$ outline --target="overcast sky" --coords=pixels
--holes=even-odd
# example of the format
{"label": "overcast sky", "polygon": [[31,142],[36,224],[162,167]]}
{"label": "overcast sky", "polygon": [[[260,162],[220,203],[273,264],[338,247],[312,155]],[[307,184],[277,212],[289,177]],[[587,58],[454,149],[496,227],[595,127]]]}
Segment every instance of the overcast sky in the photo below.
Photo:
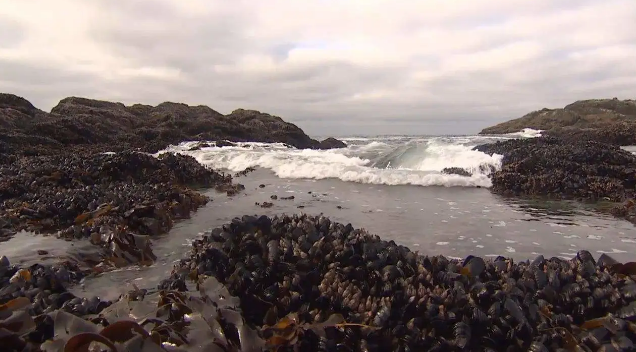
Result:
{"label": "overcast sky", "polygon": [[47,111],[65,96],[80,96],[131,103],[155,104],[170,101],[207,105],[225,114],[239,107],[264,111],[281,116],[314,135],[379,134],[433,134],[474,133],[487,126],[545,107],[560,107],[581,98],[636,98],[636,0],[278,0],[0,0],[0,91],[22,95],[38,107]]}

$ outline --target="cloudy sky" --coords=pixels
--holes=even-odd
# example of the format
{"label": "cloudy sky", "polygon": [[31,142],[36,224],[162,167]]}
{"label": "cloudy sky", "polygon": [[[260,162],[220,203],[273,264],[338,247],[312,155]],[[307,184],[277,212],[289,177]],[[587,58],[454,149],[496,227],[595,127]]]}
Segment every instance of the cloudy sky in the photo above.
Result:
{"label": "cloudy sky", "polygon": [[0,0],[0,91],[19,94],[47,112],[64,96],[81,96],[132,103],[156,104],[166,100],[207,105],[225,114],[239,107],[271,112],[293,122],[314,135],[379,134],[441,134],[478,132],[483,127],[544,107],[559,107],[578,99],[605,97],[636,98],[636,0],[215,0]]}

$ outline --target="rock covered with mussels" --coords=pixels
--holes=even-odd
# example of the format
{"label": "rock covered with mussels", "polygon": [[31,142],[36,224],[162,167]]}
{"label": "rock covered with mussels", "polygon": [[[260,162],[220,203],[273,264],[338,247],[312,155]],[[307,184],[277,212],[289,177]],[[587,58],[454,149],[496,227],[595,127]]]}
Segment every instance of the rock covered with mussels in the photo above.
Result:
{"label": "rock covered with mussels", "polygon": [[21,158],[8,165],[0,165],[0,201],[4,204],[0,209],[3,227],[15,231],[51,232],[60,231],[67,237],[89,237],[91,233],[103,231],[103,226],[126,225],[143,234],[151,235],[163,232],[170,228],[173,219],[188,217],[190,212],[207,202],[208,198],[194,191],[186,186],[224,186],[231,183],[231,176],[222,175],[201,165],[192,157],[165,153],[158,158],[133,151],[114,154],[95,153]]}
{"label": "rock covered with mussels", "polygon": [[508,195],[531,195],[570,199],[623,201],[626,197],[633,197],[636,184],[636,156],[616,146],[590,141],[573,142],[551,137],[540,137],[529,139],[518,139],[477,146],[475,149],[491,155],[495,153],[503,156],[501,169],[492,175],[492,191]]}
{"label": "rock covered with mussels", "polygon": [[596,262],[589,252],[581,251],[571,260],[537,258],[531,261],[517,263],[502,257],[487,261],[471,256],[460,262],[439,256],[426,257],[361,230],[320,217],[304,216],[269,217],[246,216],[205,234],[203,238],[194,242],[191,256],[177,264],[171,277],[162,282],[158,291],[134,289],[115,302],[104,302],[97,298],[77,298],[65,290],[65,286],[82,278],[76,267],[69,263],[62,266],[35,265],[25,268],[10,265],[6,258],[0,259],[0,322],[2,347],[9,351],[85,351],[89,347],[121,352],[198,351],[536,351],[630,351],[636,336],[636,288],[634,263],[620,264],[603,254]]}
{"label": "rock covered with mussels", "polygon": [[[629,350],[636,339],[636,287],[634,265],[617,263],[604,254],[597,262],[588,251],[580,251],[573,260],[537,257],[533,262],[517,262],[501,257],[487,261],[471,256],[462,261],[450,260],[442,256],[427,257],[351,226],[333,222],[327,217],[298,216],[264,217],[246,216],[209,232],[200,240],[194,242],[191,257],[180,262],[171,277],[161,283],[160,289],[188,291],[188,277],[212,276],[228,287],[229,293],[238,297],[246,323],[259,329],[268,346],[284,350],[329,351],[490,351]],[[330,326],[319,332],[294,327],[324,323]]]}
{"label": "rock covered with mussels", "polygon": [[53,233],[65,239],[78,239],[87,238],[103,248],[103,254],[84,258],[99,271],[135,263],[150,263],[156,259],[150,247],[150,237],[167,232],[176,220],[188,218],[191,213],[208,202],[211,198],[196,191],[196,187],[214,187],[220,191],[237,193],[241,185],[233,185],[231,175],[225,175],[205,167],[189,156],[167,153],[156,156],[136,152],[104,153],[85,152],[52,156],[22,157],[0,167],[0,240],[9,240],[16,232],[24,230],[37,233]]}

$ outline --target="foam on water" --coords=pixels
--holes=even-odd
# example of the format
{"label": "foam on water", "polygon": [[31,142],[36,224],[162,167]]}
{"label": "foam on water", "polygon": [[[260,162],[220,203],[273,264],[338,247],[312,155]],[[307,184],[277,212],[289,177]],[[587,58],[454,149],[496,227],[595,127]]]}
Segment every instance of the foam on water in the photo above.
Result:
{"label": "foam on water", "polygon": [[521,137],[522,138],[531,138],[540,137],[543,130],[538,130],[530,128],[524,128],[524,129],[518,132],[506,134],[505,136],[508,136],[517,138]]}
{"label": "foam on water", "polygon": [[[428,138],[384,137],[380,139],[358,138],[345,139],[349,144],[347,148],[330,150],[301,150],[288,147],[280,143],[239,143],[235,146],[218,148],[213,146],[193,151],[188,150],[198,142],[186,142],[176,146],[171,146],[166,150],[191,155],[203,164],[236,172],[251,167],[258,167],[272,170],[279,178],[294,179],[339,179],[343,181],[383,185],[396,185],[490,187],[491,183],[487,173],[500,168],[502,156],[498,155],[491,156],[473,149],[471,143],[482,137],[442,137]],[[448,175],[440,172],[447,167],[461,167],[471,172],[473,176]]]}

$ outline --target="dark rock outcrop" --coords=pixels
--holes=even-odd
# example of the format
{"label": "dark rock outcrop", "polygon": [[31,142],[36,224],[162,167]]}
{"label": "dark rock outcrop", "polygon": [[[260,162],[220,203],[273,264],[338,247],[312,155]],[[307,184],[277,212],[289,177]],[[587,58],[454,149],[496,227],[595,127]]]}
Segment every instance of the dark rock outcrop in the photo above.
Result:
{"label": "dark rock outcrop", "polygon": [[196,237],[185,257],[175,262],[172,272],[156,286],[138,288],[146,281],[138,281],[115,301],[105,301],[99,297],[76,297],[68,287],[87,277],[81,268],[70,263],[55,265],[14,265],[5,257],[0,257],[0,297],[4,351],[88,351],[92,341],[98,341],[113,351],[251,351],[297,351],[310,352],[345,351],[632,351],[636,336],[632,322],[636,319],[636,287],[632,278],[635,262],[621,263],[605,253],[596,259],[588,250],[578,250],[570,260],[539,255],[531,261],[517,261],[502,256],[483,258],[470,255],[463,259],[447,258],[440,255],[426,256],[349,224],[340,223],[322,216],[258,216],[244,215]]}
{"label": "dark rock outcrop", "polygon": [[[387,241],[364,230],[321,216],[302,215],[269,217],[245,215],[210,231],[193,243],[189,258],[177,262],[172,275],[157,286],[161,291],[177,287],[186,294],[195,294],[211,286],[201,283],[188,285],[188,277],[217,278],[214,292],[223,292],[224,300],[240,306],[245,325],[262,330],[257,336],[274,336],[267,341],[276,348],[266,350],[315,352],[328,350],[341,351],[550,351],[566,350],[617,351],[614,345],[631,346],[636,339],[630,324],[636,317],[635,286],[630,276],[634,263],[621,264],[604,253],[597,261],[588,250],[580,250],[570,260],[540,255],[531,261],[518,262],[502,257],[484,259],[470,255],[462,261],[441,256],[424,256],[392,241]],[[583,335],[580,326],[600,329],[600,333]],[[326,325],[340,322],[341,326],[316,333]],[[293,324],[312,327],[295,334]],[[216,336],[239,336],[220,333]],[[612,347],[598,348],[602,343]]]}
{"label": "dark rock outcrop", "polygon": [[216,141],[215,144],[216,147],[232,147],[237,145],[235,143],[224,140],[218,140],[220,141]]}
{"label": "dark rock outcrop", "polygon": [[189,106],[185,104],[167,102],[154,106],[138,104],[127,106],[121,103],[110,102],[76,97],[63,98],[49,113],[39,110],[23,98],[9,94],[0,94],[0,153],[17,153],[29,155],[55,154],[69,145],[101,145],[108,150],[114,151],[136,148],[149,152],[155,152],[169,145],[185,141],[197,140],[239,142],[249,141],[262,142],[279,142],[298,148],[322,149],[330,144],[337,148],[336,139],[324,144],[307,136],[298,126],[284,121],[279,117],[253,110],[238,109],[226,116],[206,106]]}
{"label": "dark rock outcrop", "polygon": [[636,123],[618,122],[620,123],[611,123],[599,128],[589,128],[581,129],[570,127],[565,127],[552,129],[543,133],[544,136],[550,136],[572,141],[593,141],[620,146],[636,145]]}
{"label": "dark rock outcrop", "polygon": [[470,177],[477,173],[484,175],[490,175],[497,171],[497,169],[494,165],[485,163],[475,167],[468,168],[456,167],[451,167],[443,168],[441,171],[442,174],[455,175]]}
{"label": "dark rock outcrop", "polygon": [[320,149],[333,149],[346,148],[347,144],[335,138],[330,137],[320,142]]}
{"label": "dark rock outcrop", "polygon": [[513,140],[478,146],[474,148],[488,154],[503,154],[502,169],[492,175],[492,192],[508,195],[523,195],[544,196],[567,199],[602,200],[621,201],[633,195],[636,184],[636,156],[615,146],[589,141],[575,141],[546,137]]}
{"label": "dark rock outcrop", "polygon": [[463,168],[457,167],[450,167],[442,169],[441,173],[443,174],[447,174],[452,175],[452,174],[462,176],[468,177],[472,176],[472,173],[467,170]]}
{"label": "dark rock outcrop", "polygon": [[9,164],[0,165],[0,218],[4,219],[2,227],[13,232],[23,230],[48,233],[60,231],[61,235],[68,238],[81,238],[112,231],[120,225],[141,235],[155,235],[171,229],[174,220],[188,217],[191,212],[208,202],[208,198],[186,187],[224,187],[231,183],[231,177],[220,174],[201,165],[193,157],[165,153],[156,158],[146,154],[134,152],[125,152],[114,154],[74,153],[51,156],[22,157]]}
{"label": "dark rock outcrop", "polygon": [[631,145],[636,144],[636,100],[621,100],[615,99],[599,99],[578,101],[559,109],[543,109],[532,112],[522,117],[505,122],[483,129],[479,134],[501,134],[517,132],[525,128],[532,128],[546,131],[545,135],[571,138],[575,140],[587,140],[620,145]]}

